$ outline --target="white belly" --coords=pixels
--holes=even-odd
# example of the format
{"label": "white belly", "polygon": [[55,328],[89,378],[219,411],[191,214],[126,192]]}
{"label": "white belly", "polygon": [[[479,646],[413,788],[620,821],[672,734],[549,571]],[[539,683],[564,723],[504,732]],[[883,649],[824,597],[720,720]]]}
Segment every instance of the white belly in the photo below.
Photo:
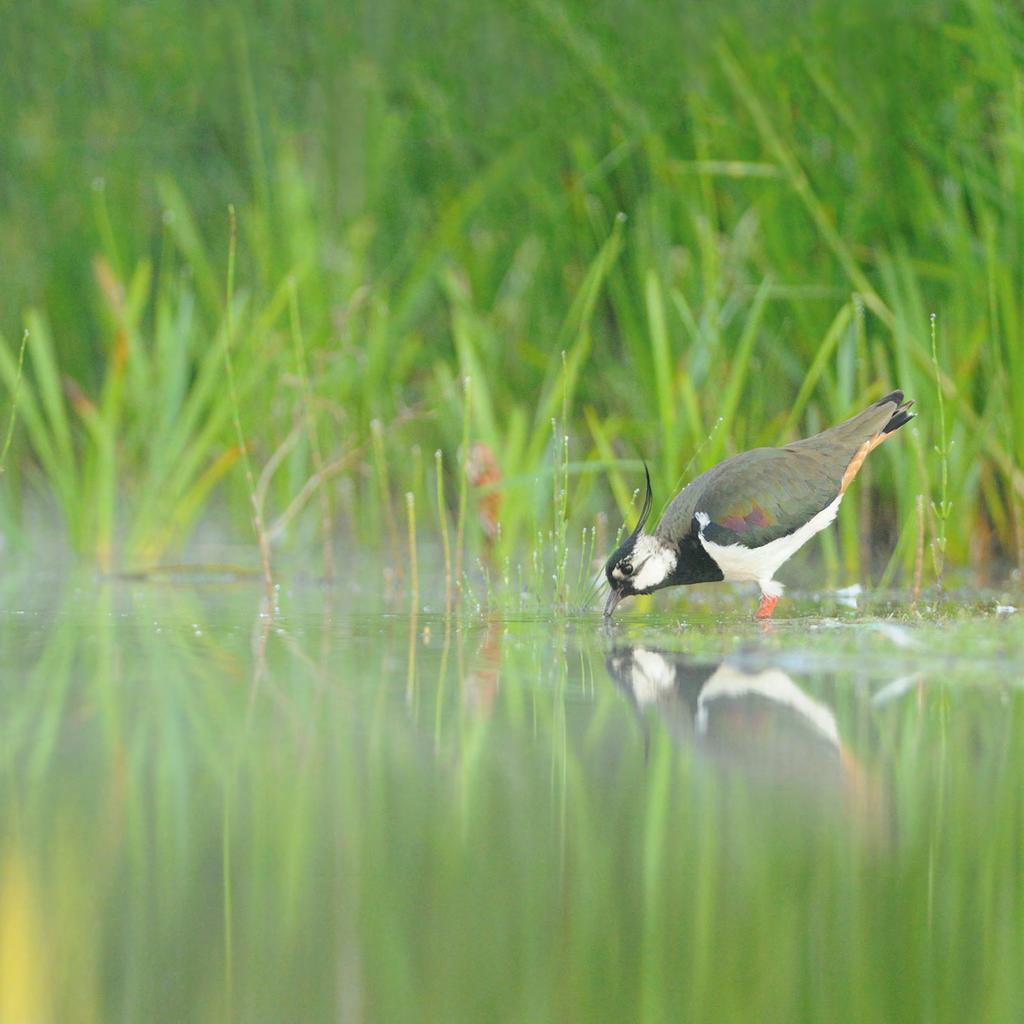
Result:
{"label": "white belly", "polygon": [[741,544],[721,545],[705,539],[702,529],[710,521],[706,514],[698,512],[696,517],[702,528],[698,535],[702,545],[719,567],[726,581],[753,581],[760,585],[763,593],[773,597],[781,594],[782,587],[772,579],[778,568],[809,540],[835,520],[843,495],[839,494],[836,499],[818,513],[808,522],[790,534],[756,548],[749,548]]}

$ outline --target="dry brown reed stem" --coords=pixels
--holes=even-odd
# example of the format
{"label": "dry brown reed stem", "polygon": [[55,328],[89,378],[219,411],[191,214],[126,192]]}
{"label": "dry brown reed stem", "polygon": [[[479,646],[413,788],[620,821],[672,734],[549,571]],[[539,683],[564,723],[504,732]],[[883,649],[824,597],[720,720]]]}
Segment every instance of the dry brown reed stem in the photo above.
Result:
{"label": "dry brown reed stem", "polygon": [[302,422],[297,422],[286,437],[278,446],[264,465],[258,477],[255,491],[256,499],[262,514],[265,509],[266,496],[273,476],[288,454],[293,450],[301,435],[303,427]]}
{"label": "dry brown reed stem", "polygon": [[305,506],[321,486],[330,479],[357,463],[364,451],[363,446],[349,452],[325,465],[308,479],[292,499],[288,506],[272,523],[268,530],[268,536],[275,541]]}
{"label": "dry brown reed stem", "polygon": [[[310,476],[293,498],[284,511],[271,524],[267,531],[268,538],[272,541],[277,539],[323,484],[355,464],[365,453],[368,444],[364,443],[326,464],[319,470]],[[396,428],[413,419],[419,414],[416,409],[407,409],[393,419],[384,429],[385,433]],[[283,445],[289,444],[287,438]]]}
{"label": "dry brown reed stem", "polygon": [[261,506],[257,498],[257,490],[247,445],[241,423],[237,390],[231,351],[234,333],[233,310],[233,289],[237,242],[237,227],[235,210],[233,204],[228,206],[230,232],[229,241],[226,314],[225,361],[234,424],[247,482],[252,510],[252,521],[259,548],[269,614],[274,610],[274,587],[271,569],[269,540],[264,525]]}

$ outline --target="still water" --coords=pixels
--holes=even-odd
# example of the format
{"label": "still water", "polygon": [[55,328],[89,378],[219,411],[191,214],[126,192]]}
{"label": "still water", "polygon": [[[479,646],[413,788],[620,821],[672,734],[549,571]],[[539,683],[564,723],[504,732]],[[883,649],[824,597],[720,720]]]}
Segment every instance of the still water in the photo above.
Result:
{"label": "still water", "polygon": [[629,618],[608,632],[598,618],[410,615],[319,587],[285,587],[276,618],[261,617],[258,587],[219,581],[143,583],[12,576],[0,615],[0,1021],[914,1021],[1021,1020],[1024,997],[1024,615],[1000,598],[977,595],[914,616],[792,602],[791,617],[766,630],[750,621],[746,604]]}

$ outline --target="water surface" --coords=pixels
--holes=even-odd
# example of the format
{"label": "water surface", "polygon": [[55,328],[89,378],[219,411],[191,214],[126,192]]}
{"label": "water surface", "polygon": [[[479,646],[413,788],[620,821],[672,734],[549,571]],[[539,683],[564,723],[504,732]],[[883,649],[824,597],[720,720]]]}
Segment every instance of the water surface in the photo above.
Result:
{"label": "water surface", "polygon": [[11,576],[5,587],[0,654],[0,1020],[488,1021],[1015,1020],[1024,1001],[1021,860],[1024,837],[1024,617],[998,596],[975,595],[917,616],[793,601],[793,617],[761,630],[743,603],[702,606],[699,615],[628,616],[611,632],[595,617],[411,615],[322,587],[284,587],[276,618],[260,616],[260,589],[247,582],[127,582]]}

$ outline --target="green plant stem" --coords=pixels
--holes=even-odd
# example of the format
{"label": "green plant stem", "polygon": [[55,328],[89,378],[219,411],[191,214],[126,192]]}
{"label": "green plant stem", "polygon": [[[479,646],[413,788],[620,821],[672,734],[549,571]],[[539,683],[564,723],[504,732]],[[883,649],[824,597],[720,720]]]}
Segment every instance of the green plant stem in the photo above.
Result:
{"label": "green plant stem", "polygon": [[30,332],[26,329],[23,334],[18,356],[16,373],[11,401],[11,408],[6,432],[0,456],[0,474],[6,470],[6,459],[12,443],[16,419],[17,406],[23,374],[24,359]]}
{"label": "green plant stem", "polygon": [[940,499],[938,503],[931,502],[936,522],[936,535],[932,544],[933,567],[937,584],[941,589],[947,543],[946,527],[952,505],[948,498],[948,461],[949,453],[944,398],[937,352],[936,333],[936,315],[932,312],[930,320],[931,356],[934,371],[939,415],[940,445],[934,448],[940,459],[941,470]]}
{"label": "green plant stem", "polygon": [[443,467],[443,453],[439,448],[435,453],[436,497],[439,529],[441,536],[444,560],[445,582],[445,612],[446,618],[451,615],[452,607],[452,569],[451,552],[448,525],[448,516],[444,498]]}
{"label": "green plant stem", "polygon": [[315,476],[323,481],[318,489],[320,510],[324,574],[327,579],[333,579],[335,575],[335,566],[333,546],[333,516],[330,493],[324,482],[324,459],[317,421],[315,396],[309,371],[303,330],[298,301],[297,285],[293,275],[289,280],[289,302],[291,329],[295,350],[297,371],[301,382],[306,426],[312,461]]}
{"label": "green plant stem", "polygon": [[471,378],[467,376],[464,380],[463,399],[463,420],[461,449],[458,475],[459,479],[459,493],[455,543],[455,589],[461,593],[463,582],[462,576],[464,555],[465,524],[468,494],[468,478],[467,465],[469,454],[469,446],[471,415]]}
{"label": "green plant stem", "polygon": [[264,526],[262,509],[257,499],[256,483],[241,422],[240,409],[232,355],[232,348],[234,337],[233,296],[237,240],[237,226],[234,204],[228,206],[230,229],[226,294],[226,330],[224,356],[233,420],[237,441],[241,455],[252,509],[252,522],[259,548],[267,605],[267,613],[272,614],[274,607],[274,586],[271,568],[269,540]]}
{"label": "green plant stem", "polygon": [[409,565],[410,573],[410,602],[408,642],[406,691],[407,700],[413,701],[415,697],[415,678],[417,627],[419,608],[419,590],[416,527],[415,495],[411,491],[406,493],[406,503]]}

